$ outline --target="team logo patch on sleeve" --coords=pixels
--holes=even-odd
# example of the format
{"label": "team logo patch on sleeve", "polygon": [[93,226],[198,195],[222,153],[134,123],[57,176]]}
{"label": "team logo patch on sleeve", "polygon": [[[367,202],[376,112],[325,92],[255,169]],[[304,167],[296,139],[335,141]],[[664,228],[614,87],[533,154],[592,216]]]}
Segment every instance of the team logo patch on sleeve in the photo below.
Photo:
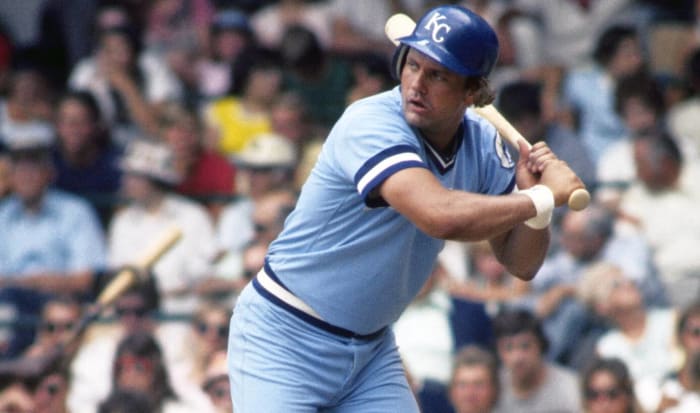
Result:
{"label": "team logo patch on sleeve", "polygon": [[499,133],[496,131],[495,138],[495,149],[498,156],[500,160],[501,166],[504,168],[510,169],[514,166],[514,162],[508,150]]}

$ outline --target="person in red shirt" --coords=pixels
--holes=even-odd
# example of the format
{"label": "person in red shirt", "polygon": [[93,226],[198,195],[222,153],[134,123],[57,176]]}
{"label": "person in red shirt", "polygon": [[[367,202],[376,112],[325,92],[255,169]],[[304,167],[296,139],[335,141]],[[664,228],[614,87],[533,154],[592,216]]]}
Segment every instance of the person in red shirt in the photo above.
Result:
{"label": "person in red shirt", "polygon": [[170,147],[174,154],[175,169],[184,177],[176,189],[180,194],[193,197],[202,202],[207,206],[215,220],[222,206],[228,202],[235,189],[235,168],[225,157],[207,148],[203,144],[202,126],[199,118],[192,112],[180,106],[172,106],[167,109],[162,121],[161,136]]}

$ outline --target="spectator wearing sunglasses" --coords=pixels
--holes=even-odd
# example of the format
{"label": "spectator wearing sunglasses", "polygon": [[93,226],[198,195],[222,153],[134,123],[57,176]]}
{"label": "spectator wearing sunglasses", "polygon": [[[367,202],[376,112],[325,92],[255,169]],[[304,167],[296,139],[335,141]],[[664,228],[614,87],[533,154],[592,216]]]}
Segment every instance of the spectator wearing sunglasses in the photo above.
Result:
{"label": "spectator wearing sunglasses", "polygon": [[112,367],[112,360],[115,356],[119,342],[126,336],[139,333],[152,334],[157,340],[164,353],[164,357],[172,367],[172,375],[184,374],[179,361],[183,359],[187,347],[185,343],[189,326],[185,323],[173,322],[163,322],[158,318],[160,301],[154,279],[149,277],[145,282],[128,290],[114,302],[113,315],[107,322],[95,324],[86,331],[83,343],[71,365],[72,381],[68,400],[72,413],[94,413],[100,403],[109,395],[112,385],[110,374]]}
{"label": "spectator wearing sunglasses", "polygon": [[62,344],[66,344],[74,333],[82,316],[82,307],[75,299],[65,296],[58,296],[51,299],[44,304],[41,313],[41,318],[37,326],[36,338],[34,342],[27,350],[24,355],[29,357],[40,356]]}
{"label": "spectator wearing sunglasses", "polygon": [[[195,404],[205,411],[211,411],[210,398],[202,384],[206,377],[212,358],[217,352],[226,351],[231,310],[229,304],[224,305],[214,301],[205,301],[199,307],[192,318],[188,326],[188,334],[185,338],[186,344],[183,351],[178,355],[178,359],[171,359],[169,366],[173,385],[182,399],[188,400],[191,404]],[[166,344],[161,341],[161,346],[165,349]]]}
{"label": "spectator wearing sunglasses", "polygon": [[636,400],[633,382],[626,364],[618,358],[595,358],[584,372],[582,378],[583,413],[641,413],[642,411]]}
{"label": "spectator wearing sunglasses", "polygon": [[680,368],[667,376],[657,390],[661,390],[660,400],[655,411],[666,413],[675,413],[696,412],[700,411],[700,300],[683,309],[678,320],[676,332],[678,341],[683,351],[683,362]]}

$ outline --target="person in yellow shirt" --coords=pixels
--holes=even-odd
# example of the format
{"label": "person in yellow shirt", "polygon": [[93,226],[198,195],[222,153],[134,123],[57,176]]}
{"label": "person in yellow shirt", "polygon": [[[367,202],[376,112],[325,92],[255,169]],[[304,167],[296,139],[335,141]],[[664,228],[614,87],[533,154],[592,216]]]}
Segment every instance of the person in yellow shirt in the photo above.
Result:
{"label": "person in yellow shirt", "polygon": [[240,151],[253,136],[271,131],[270,116],[270,109],[281,89],[282,72],[277,58],[272,52],[258,50],[246,51],[237,61],[232,72],[232,83],[231,93],[227,96],[213,101],[206,106],[204,115],[209,129],[209,135],[213,146],[225,155],[233,155]]}

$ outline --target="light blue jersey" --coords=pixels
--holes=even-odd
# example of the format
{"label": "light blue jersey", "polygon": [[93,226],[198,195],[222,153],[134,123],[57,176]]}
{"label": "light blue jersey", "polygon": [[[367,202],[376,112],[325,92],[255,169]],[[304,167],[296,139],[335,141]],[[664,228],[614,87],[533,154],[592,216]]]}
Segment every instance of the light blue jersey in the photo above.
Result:
{"label": "light blue jersey", "polygon": [[357,102],[349,107],[330,132],[318,160],[302,190],[296,208],[288,218],[278,239],[271,244],[267,260],[267,269],[280,283],[312,308],[328,323],[361,334],[369,334],[393,323],[415,296],[429,275],[444,241],[425,234],[380,198],[377,189],[386,178],[405,168],[427,168],[448,188],[483,194],[502,194],[512,192],[514,185],[514,166],[503,143],[493,126],[468,110],[451,160],[441,157],[405,120],[402,113],[400,89],[396,87],[392,90]]}

